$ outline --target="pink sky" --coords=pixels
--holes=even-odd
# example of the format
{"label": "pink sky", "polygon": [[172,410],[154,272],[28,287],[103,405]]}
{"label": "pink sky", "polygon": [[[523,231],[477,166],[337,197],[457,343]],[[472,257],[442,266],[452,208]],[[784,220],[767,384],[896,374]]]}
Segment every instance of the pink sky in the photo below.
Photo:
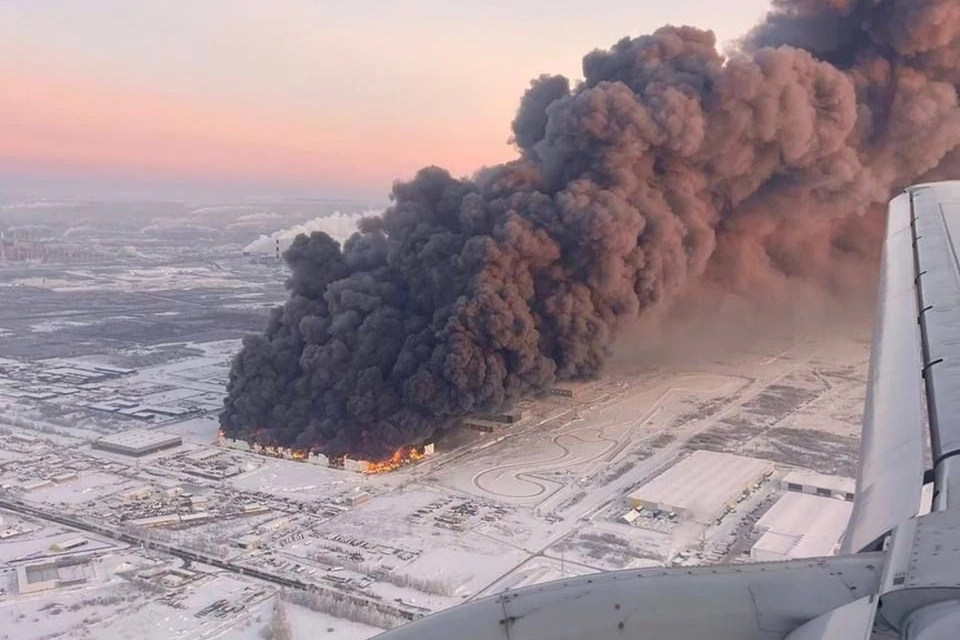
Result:
{"label": "pink sky", "polygon": [[0,84],[6,88],[0,100],[0,130],[4,131],[0,162],[35,169],[78,170],[94,173],[233,179],[253,178],[305,184],[321,174],[349,184],[366,183],[389,184],[394,176],[408,174],[427,163],[438,163],[458,173],[467,173],[484,163],[497,162],[510,156],[505,130],[498,138],[447,131],[441,121],[431,130],[414,121],[398,127],[385,120],[367,121],[348,112],[327,115],[321,120],[302,113],[275,113],[114,86],[87,79],[67,79],[44,75],[26,75],[0,69]]}
{"label": "pink sky", "polygon": [[[513,112],[529,79],[545,71],[578,76],[581,56],[592,48],[608,46],[624,35],[639,35],[665,23],[702,23],[716,10],[714,0],[682,0],[656,9],[631,0],[599,0],[589,16],[581,4],[555,0],[492,1],[471,6],[434,0],[398,0],[393,4],[364,0],[251,0],[240,5],[223,0],[83,0],[8,0],[0,10],[0,172],[108,180],[131,180],[252,183],[303,188],[321,184],[326,191],[385,195],[394,177],[408,177],[421,166],[438,163],[459,175],[514,156],[507,142]],[[767,0],[736,0],[709,24],[722,40],[734,37],[757,21]]]}

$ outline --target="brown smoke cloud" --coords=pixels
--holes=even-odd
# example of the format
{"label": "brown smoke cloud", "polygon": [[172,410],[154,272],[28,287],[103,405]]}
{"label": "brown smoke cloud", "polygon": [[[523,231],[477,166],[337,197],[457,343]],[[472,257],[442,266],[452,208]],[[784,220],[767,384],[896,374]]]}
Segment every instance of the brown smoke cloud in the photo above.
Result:
{"label": "brown smoke cloud", "polygon": [[877,258],[884,206],[891,193],[916,180],[960,170],[960,4],[953,0],[776,0],[771,13],[727,59],[717,52],[714,34],[689,27],[667,27],[584,57],[584,81],[576,86],[560,76],[540,76],[524,95],[512,128],[519,159],[462,181],[433,166],[393,188],[394,205],[340,247],[323,233],[297,239],[288,253],[290,301],[273,313],[264,334],[247,339],[233,366],[221,424],[227,435],[252,441],[376,458],[386,456],[401,446],[423,442],[467,414],[494,410],[558,380],[596,376],[607,360],[613,339],[636,320],[665,312],[678,301],[707,290],[746,299],[776,301],[801,288],[845,295],[864,288],[864,274]]}

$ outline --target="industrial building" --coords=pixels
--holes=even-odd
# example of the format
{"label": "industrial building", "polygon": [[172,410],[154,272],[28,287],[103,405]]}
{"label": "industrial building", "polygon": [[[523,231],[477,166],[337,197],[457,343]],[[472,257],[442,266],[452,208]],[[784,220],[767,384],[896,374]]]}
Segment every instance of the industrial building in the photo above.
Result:
{"label": "industrial building", "polygon": [[160,515],[127,520],[126,523],[133,526],[147,528],[159,528],[200,523],[212,519],[215,517],[205,510],[197,513],[171,513]]}
{"label": "industrial building", "polygon": [[218,445],[223,447],[277,458],[293,460],[300,462],[306,462],[323,466],[330,466],[330,461],[328,457],[320,453],[307,450],[297,450],[280,447],[264,447],[263,445],[251,444],[243,440],[229,438],[220,433],[218,437]]}
{"label": "industrial building", "polygon": [[354,460],[346,456],[343,460],[343,468],[347,471],[359,473],[366,472],[369,468],[370,462],[363,460]]}
{"label": "industrial building", "polygon": [[86,560],[73,561],[69,560],[60,560],[56,561],[22,565],[17,568],[17,583],[19,594],[25,594],[36,593],[66,586],[70,586],[84,583],[89,579]]}
{"label": "industrial building", "polygon": [[260,547],[263,541],[262,536],[255,534],[247,534],[237,537],[232,541],[235,546],[241,549],[250,550]]}
{"label": "industrial building", "polygon": [[70,551],[86,545],[88,544],[88,540],[83,537],[76,537],[64,541],[58,542],[52,545],[51,549],[56,552],[61,552]]}
{"label": "industrial building", "polygon": [[754,561],[772,561],[793,558],[818,557],[833,555],[848,525],[853,505],[845,500],[791,491],[783,495],[757,523],[756,528],[762,534],[749,553]]}
{"label": "industrial building", "polygon": [[93,448],[123,455],[135,457],[139,457],[167,449],[177,447],[182,444],[182,438],[178,435],[167,434],[161,432],[133,429],[121,433],[103,437],[96,440],[93,444]]}
{"label": "industrial building", "polygon": [[46,488],[53,486],[53,482],[48,479],[37,479],[23,484],[21,488],[25,491],[29,492],[38,490]]}
{"label": "industrial building", "polygon": [[633,508],[642,508],[677,514],[678,518],[707,524],[723,516],[737,501],[751,485],[755,485],[773,473],[774,467],[772,462],[722,453],[700,450],[685,458],[631,494],[628,499]]}
{"label": "industrial building", "polygon": [[129,525],[148,528],[159,527],[165,527],[180,524],[180,515],[176,513],[170,513],[161,515],[132,519],[126,521]]}
{"label": "industrial building", "polygon": [[202,463],[222,456],[227,453],[221,449],[203,449],[184,456],[185,460],[192,463]]}
{"label": "industrial building", "polygon": [[505,424],[513,424],[520,421],[523,417],[522,411],[518,410],[511,410],[498,413],[482,415],[482,419]]}
{"label": "industrial building", "polygon": [[523,418],[522,412],[518,410],[514,410],[500,413],[471,416],[466,417],[463,422],[463,426],[470,429],[486,433],[498,433],[514,425]]}
{"label": "industrial building", "polygon": [[855,494],[855,480],[851,478],[827,475],[805,470],[796,470],[786,475],[781,482],[781,487],[784,491],[804,493],[824,497],[832,497],[852,502]]}
{"label": "industrial building", "polygon": [[370,498],[370,493],[363,491],[351,494],[346,497],[346,503],[350,506],[357,506],[369,502]]}
{"label": "industrial building", "polygon": [[148,485],[143,485],[124,492],[118,495],[122,500],[129,501],[139,501],[150,497],[154,492],[154,488]]}
{"label": "industrial building", "polygon": [[548,395],[570,398],[575,398],[580,396],[582,392],[589,389],[589,383],[579,382],[565,382],[555,384],[546,390]]}
{"label": "industrial building", "polygon": [[468,418],[464,420],[463,424],[466,428],[485,433],[498,433],[503,431],[508,425],[502,422],[491,421],[479,418]]}
{"label": "industrial building", "polygon": [[29,263],[34,264],[43,263],[66,264],[102,262],[109,258],[109,254],[87,244],[69,243],[48,239],[42,240],[14,240],[0,236],[0,263]]}
{"label": "industrial building", "polygon": [[218,445],[221,446],[236,450],[250,452],[256,450],[249,443],[243,440],[225,437],[222,433],[218,433]]}
{"label": "industrial building", "polygon": [[[224,447],[271,457],[309,463],[327,467],[360,473],[392,471],[406,463],[435,453],[435,443],[427,443],[419,447],[408,448],[407,457],[397,459],[396,464],[390,465],[390,461],[384,462],[373,462],[366,460],[359,460],[346,457],[332,459],[321,453],[307,449],[298,450],[279,447],[266,447],[256,444],[252,445],[242,440],[228,438],[221,433],[218,436],[218,445]],[[187,471],[199,475],[204,475],[195,471]],[[397,456],[402,453],[398,451],[393,455]]]}

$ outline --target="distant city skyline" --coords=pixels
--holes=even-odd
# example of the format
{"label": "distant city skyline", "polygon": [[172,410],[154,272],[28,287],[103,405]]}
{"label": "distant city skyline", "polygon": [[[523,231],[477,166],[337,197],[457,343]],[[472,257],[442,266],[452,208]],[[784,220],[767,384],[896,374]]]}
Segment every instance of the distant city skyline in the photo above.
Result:
{"label": "distant city skyline", "polygon": [[580,77],[580,58],[591,49],[608,47],[622,37],[646,34],[666,22],[712,28],[723,43],[745,32],[762,17],[769,0],[734,0],[718,12],[714,0],[682,0],[654,7],[628,0],[608,0],[589,4],[543,0],[452,3],[441,0],[399,0],[387,3],[370,0],[251,0],[242,4],[223,0],[0,0],[0,190],[86,196],[116,193],[182,197],[199,194],[341,197],[384,201],[394,178],[409,178],[419,167],[437,163],[459,176],[512,157],[508,127],[529,80],[544,72]]}

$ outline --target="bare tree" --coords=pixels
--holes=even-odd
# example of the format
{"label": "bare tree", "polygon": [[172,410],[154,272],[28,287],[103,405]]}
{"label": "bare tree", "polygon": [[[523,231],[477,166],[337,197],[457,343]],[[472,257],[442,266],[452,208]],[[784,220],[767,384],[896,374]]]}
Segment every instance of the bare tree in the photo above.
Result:
{"label": "bare tree", "polygon": [[312,555],[312,560],[333,566],[339,566],[343,568],[372,578],[376,580],[390,583],[402,587],[412,588],[424,593],[451,597],[455,595],[456,589],[449,578],[431,578],[419,577],[384,569],[368,563],[362,563],[331,553],[319,551]]}
{"label": "bare tree", "polygon": [[284,601],[279,592],[274,599],[273,613],[271,621],[261,632],[261,637],[265,640],[293,640],[293,633],[286,612]]}
{"label": "bare tree", "polygon": [[362,606],[343,597],[338,597],[332,593],[310,592],[295,590],[285,592],[284,597],[294,604],[302,606],[314,611],[328,614],[334,617],[348,620],[384,629],[389,629],[403,624],[405,620],[398,615],[391,615],[384,611],[372,606]]}

